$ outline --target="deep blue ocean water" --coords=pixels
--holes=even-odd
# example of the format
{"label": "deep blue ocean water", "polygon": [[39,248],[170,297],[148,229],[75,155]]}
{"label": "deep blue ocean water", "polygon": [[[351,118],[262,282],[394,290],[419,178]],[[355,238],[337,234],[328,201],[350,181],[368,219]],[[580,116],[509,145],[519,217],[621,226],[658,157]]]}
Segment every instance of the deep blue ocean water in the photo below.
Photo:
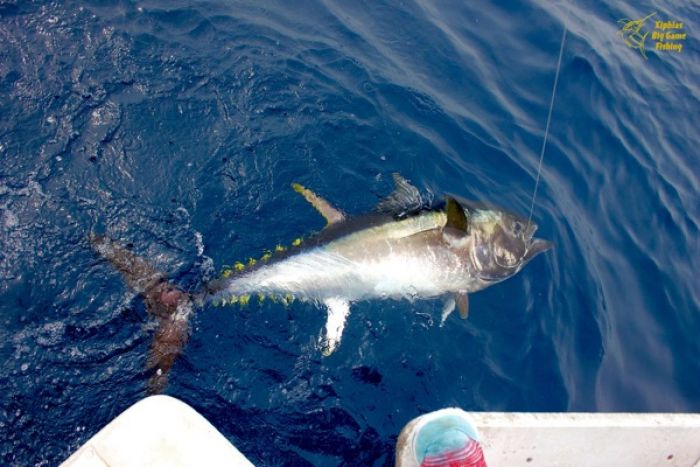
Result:
{"label": "deep blue ocean water", "polygon": [[[514,278],[471,296],[468,321],[453,316],[440,328],[440,301],[371,301],[354,305],[341,346],[331,357],[323,358],[315,345],[326,312],[307,303],[202,309],[193,317],[190,342],[174,367],[166,393],[190,403],[258,465],[392,465],[394,441],[403,425],[418,414],[448,406],[498,411],[700,411],[700,163],[699,10],[689,2],[516,2],[169,1],[0,2],[0,464],[55,465],[146,392],[145,360],[155,324],[119,275],[92,253],[86,235],[96,230],[130,245],[188,290],[199,287],[203,275],[323,227],[324,221],[289,185],[299,181],[350,213],[366,212],[391,190],[391,172],[399,172],[425,192],[459,194],[528,215],[564,23],[568,32],[534,217],[556,249],[538,257]],[[647,37],[647,59],[624,43],[618,20],[651,14],[684,23],[683,52],[656,52]]]}

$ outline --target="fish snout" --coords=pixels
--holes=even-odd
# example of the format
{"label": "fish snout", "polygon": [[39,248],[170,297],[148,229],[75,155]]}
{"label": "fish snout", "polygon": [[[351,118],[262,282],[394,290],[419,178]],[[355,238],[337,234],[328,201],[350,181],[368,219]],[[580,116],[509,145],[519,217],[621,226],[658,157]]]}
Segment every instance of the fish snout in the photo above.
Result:
{"label": "fish snout", "polygon": [[542,239],[534,238],[530,244],[523,258],[524,263],[529,261],[539,254],[544,252],[550,249],[554,248],[554,244],[547,240]]}

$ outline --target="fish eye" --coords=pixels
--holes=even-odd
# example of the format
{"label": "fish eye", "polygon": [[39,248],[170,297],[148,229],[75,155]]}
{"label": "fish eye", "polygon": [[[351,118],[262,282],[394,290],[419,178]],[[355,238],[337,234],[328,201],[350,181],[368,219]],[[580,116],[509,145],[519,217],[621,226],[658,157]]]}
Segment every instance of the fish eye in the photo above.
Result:
{"label": "fish eye", "polygon": [[514,225],[513,230],[516,235],[519,235],[523,230],[523,226],[521,222],[520,221],[516,221]]}

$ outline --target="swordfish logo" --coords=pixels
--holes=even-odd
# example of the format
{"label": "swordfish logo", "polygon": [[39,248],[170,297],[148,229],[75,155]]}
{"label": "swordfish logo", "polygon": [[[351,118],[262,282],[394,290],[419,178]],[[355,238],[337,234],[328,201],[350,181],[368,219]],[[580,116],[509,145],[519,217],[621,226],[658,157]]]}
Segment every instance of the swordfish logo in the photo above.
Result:
{"label": "swordfish logo", "polygon": [[656,13],[654,12],[641,19],[632,20],[625,18],[618,21],[622,26],[619,32],[627,46],[633,49],[638,50],[645,59],[647,59],[645,48],[645,43],[649,32],[645,27],[647,20],[656,15]]}
{"label": "swordfish logo", "polygon": [[[683,49],[683,43],[687,38],[687,34],[684,30],[684,23],[672,20],[660,20],[656,18],[657,13],[653,12],[643,18],[631,20],[626,18],[617,21],[622,26],[618,32],[623,39],[626,45],[634,50],[638,50],[645,60],[647,59],[646,51],[648,44],[653,44],[653,49],[659,52],[664,52],[668,51],[681,53]],[[648,37],[652,40],[647,42]]]}

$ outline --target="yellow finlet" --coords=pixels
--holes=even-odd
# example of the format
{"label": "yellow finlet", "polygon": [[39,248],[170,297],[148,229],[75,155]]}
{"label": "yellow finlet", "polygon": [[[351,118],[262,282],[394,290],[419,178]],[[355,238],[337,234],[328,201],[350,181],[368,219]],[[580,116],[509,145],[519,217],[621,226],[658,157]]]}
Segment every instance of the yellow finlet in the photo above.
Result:
{"label": "yellow finlet", "polygon": [[261,259],[262,262],[267,262],[272,257],[272,253],[269,251],[265,251]]}
{"label": "yellow finlet", "polygon": [[287,248],[283,246],[278,244],[275,248],[275,252],[283,252],[287,250]]}
{"label": "yellow finlet", "polygon": [[257,261],[253,258],[249,258],[247,265],[249,266],[253,266],[255,265]]}
{"label": "yellow finlet", "polygon": [[245,269],[245,265],[244,264],[240,262],[236,262],[234,265],[235,270],[241,272],[239,271],[243,271]]}
{"label": "yellow finlet", "polygon": [[290,304],[294,301],[294,296],[291,294],[287,294],[281,299],[282,303],[286,306]]}
{"label": "yellow finlet", "polygon": [[222,273],[222,277],[225,278],[227,278],[231,276],[232,272],[232,270],[230,269],[224,269]]}
{"label": "yellow finlet", "polygon": [[259,293],[258,296],[258,301],[261,305],[265,300],[266,298],[266,295],[262,293]]}
{"label": "yellow finlet", "polygon": [[248,304],[250,300],[250,295],[248,294],[244,294],[239,297],[239,301],[242,306],[244,306]]}
{"label": "yellow finlet", "polygon": [[297,247],[301,245],[302,241],[302,239],[300,238],[296,238],[292,243],[293,246]]}

